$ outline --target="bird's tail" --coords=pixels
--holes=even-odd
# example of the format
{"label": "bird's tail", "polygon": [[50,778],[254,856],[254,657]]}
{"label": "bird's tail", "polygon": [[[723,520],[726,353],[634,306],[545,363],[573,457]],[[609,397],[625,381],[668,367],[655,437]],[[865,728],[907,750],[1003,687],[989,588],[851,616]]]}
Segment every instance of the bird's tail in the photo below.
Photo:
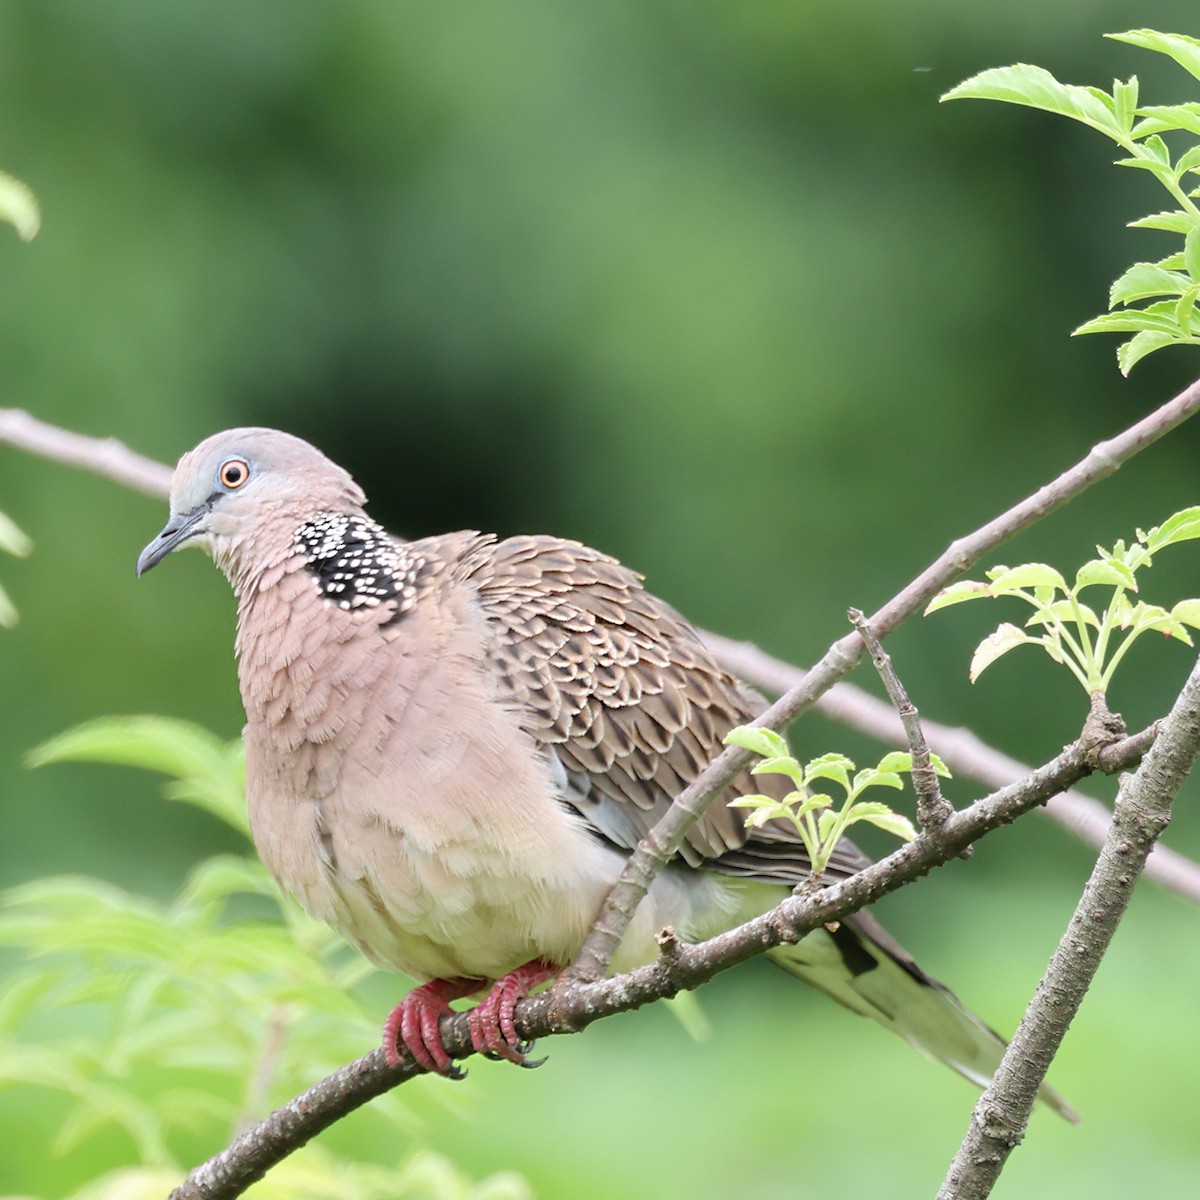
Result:
{"label": "bird's tail", "polygon": [[[794,945],[782,946],[768,953],[779,965],[856,1013],[874,1019],[932,1058],[938,1059],[981,1088],[987,1086],[1006,1048],[1005,1041],[963,1006],[950,990],[926,974],[896,941],[869,915],[861,912],[842,922],[833,931],[817,930]],[[1070,1122],[1078,1124],[1079,1116],[1057,1092],[1043,1083],[1038,1097]]]}

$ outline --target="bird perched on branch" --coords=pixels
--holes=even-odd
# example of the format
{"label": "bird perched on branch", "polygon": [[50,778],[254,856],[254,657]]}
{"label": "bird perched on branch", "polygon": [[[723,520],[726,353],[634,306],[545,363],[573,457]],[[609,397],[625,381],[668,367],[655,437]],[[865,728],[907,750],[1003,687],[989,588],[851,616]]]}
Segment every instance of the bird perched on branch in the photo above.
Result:
{"label": "bird perched on branch", "polygon": [[[169,522],[138,559],[139,576],[181,545],[202,545],[225,573],[238,597],[237,666],[246,715],[247,800],[255,845],[278,883],[380,965],[402,970],[421,983],[390,1014],[384,1048],[394,1064],[406,1053],[427,1070],[454,1074],[438,1028],[451,1000],[485,992],[469,1021],[474,1048],[520,1062],[525,1055],[512,1019],[516,1002],[573,960],[627,856],[676,796],[721,749],[724,734],[762,710],[763,701],[722,670],[681,615],[642,588],[641,577],[601,552],[555,537],[496,538],[465,531],[405,542],[366,516],[363,492],[348,473],[294,435],[247,427],[216,434],[182,457],[173,475]],[[615,969],[654,959],[656,933],[668,924],[691,940],[709,937],[771,908],[810,873],[808,860],[792,826],[778,820],[750,829],[726,799],[789,784],[779,776],[742,776],[691,830],[679,856],[659,874],[622,940]],[[769,953],[778,963],[859,1014],[868,1015],[976,1083],[987,1082],[1004,1045],[869,916],[862,913]],[[844,841],[829,871],[842,878],[870,861]],[[1065,1116],[1071,1111],[1047,1088],[1042,1095]]]}

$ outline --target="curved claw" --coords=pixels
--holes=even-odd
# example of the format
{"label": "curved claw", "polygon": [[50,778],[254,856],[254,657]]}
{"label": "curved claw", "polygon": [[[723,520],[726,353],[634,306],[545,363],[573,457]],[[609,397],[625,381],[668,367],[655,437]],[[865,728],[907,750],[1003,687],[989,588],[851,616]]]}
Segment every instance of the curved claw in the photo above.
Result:
{"label": "curved claw", "polygon": [[539,1066],[546,1060],[528,1061],[527,1054],[532,1045],[523,1042],[515,1027],[514,1019],[516,1005],[529,994],[531,988],[557,974],[558,968],[540,960],[533,960],[498,980],[488,994],[469,1014],[469,1024],[472,1043],[476,1050],[490,1057],[502,1059],[529,1068]]}
{"label": "curved claw", "polygon": [[480,989],[480,981],[475,979],[454,978],[432,981],[413,990],[390,1013],[383,1030],[383,1048],[388,1064],[394,1068],[405,1064],[407,1059],[430,1072],[456,1080],[465,1079],[466,1071],[452,1063],[441,1038],[440,1019],[451,1012],[448,1001],[468,995]]}

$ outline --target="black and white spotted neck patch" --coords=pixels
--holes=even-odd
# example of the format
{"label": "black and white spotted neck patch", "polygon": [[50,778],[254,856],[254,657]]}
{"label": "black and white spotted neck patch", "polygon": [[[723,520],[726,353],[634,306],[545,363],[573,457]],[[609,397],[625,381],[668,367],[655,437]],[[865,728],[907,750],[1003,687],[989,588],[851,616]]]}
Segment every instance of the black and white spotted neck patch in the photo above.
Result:
{"label": "black and white spotted neck patch", "polygon": [[314,578],[323,597],[344,610],[374,607],[389,602],[394,603],[397,617],[410,609],[416,601],[418,582],[427,569],[427,560],[390,536],[382,527],[364,516],[327,513],[317,514],[298,528],[293,537],[294,548],[305,558],[305,567]]}

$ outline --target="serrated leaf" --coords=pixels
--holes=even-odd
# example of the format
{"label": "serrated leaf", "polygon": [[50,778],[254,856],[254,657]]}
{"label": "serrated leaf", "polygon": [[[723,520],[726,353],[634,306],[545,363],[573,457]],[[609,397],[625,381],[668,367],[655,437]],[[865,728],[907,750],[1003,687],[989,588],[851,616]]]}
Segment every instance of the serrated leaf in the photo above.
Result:
{"label": "serrated leaf", "polygon": [[1175,604],[1171,610],[1171,618],[1175,621],[1195,628],[1200,629],[1200,599],[1186,599]]}
{"label": "serrated leaf", "polygon": [[1140,262],[1132,265],[1111,285],[1109,299],[1109,308],[1114,309],[1134,301],[1161,296],[1179,296],[1190,286],[1191,280],[1182,274],[1164,269],[1154,263]]}
{"label": "serrated leaf", "polygon": [[1143,331],[1117,349],[1118,364],[1122,374],[1128,376],[1133,367],[1143,358],[1156,351],[1179,342],[1180,338],[1177,334]]}
{"label": "serrated leaf", "polygon": [[0,172],[0,218],[13,226],[22,240],[29,241],[36,235],[40,227],[40,215],[36,198],[27,186],[7,173]]}
{"label": "serrated leaf", "polygon": [[877,770],[884,772],[907,772],[912,770],[912,754],[908,752],[892,751],[883,756],[877,766]]}
{"label": "serrated leaf", "polygon": [[971,661],[969,675],[971,682],[976,682],[980,674],[999,658],[1017,646],[1037,641],[1015,625],[1008,623],[1003,623],[978,645]]}
{"label": "serrated leaf", "polygon": [[1136,592],[1137,584],[1135,574],[1125,563],[1108,558],[1092,560],[1082,565],[1077,572],[1073,589],[1076,594],[1085,588],[1100,585],[1127,588]]}
{"label": "serrated leaf", "polygon": [[1107,38],[1165,54],[1166,54],[1196,78],[1200,80],[1200,40],[1184,35],[1160,32],[1148,29],[1138,29],[1119,34],[1105,34]]}
{"label": "serrated leaf", "polygon": [[802,767],[791,755],[784,757],[763,759],[751,768],[751,774],[780,774],[791,778],[797,788],[802,788],[804,784],[804,777]]}
{"label": "serrated leaf", "polygon": [[1122,129],[1129,130],[1132,126],[1138,99],[1138,80],[1136,76],[1131,76],[1128,82],[1114,81],[1113,94],[1116,118]]}
{"label": "serrated leaf", "polygon": [[1175,307],[1174,318],[1178,324],[1182,334],[1190,336],[1193,332],[1193,317],[1197,296],[1200,292],[1200,284],[1196,284],[1181,296]]}
{"label": "serrated leaf", "polygon": [[1063,115],[1080,121],[1118,140],[1124,132],[1116,116],[1114,101],[1098,89],[1060,83],[1051,73],[1043,68],[1026,64],[1016,64],[1011,66],[986,70],[956,86],[941,97],[942,101],[963,98],[977,98],[1017,104]]}
{"label": "serrated leaf", "polygon": [[883,786],[903,790],[903,781],[898,773],[884,771],[874,768],[865,768],[856,774],[853,781],[853,788],[856,793],[868,786]]}
{"label": "serrated leaf", "polygon": [[1152,528],[1144,537],[1147,549],[1152,554],[1167,546],[1188,540],[1200,538],[1200,506],[1193,506],[1174,513],[1159,526]]}
{"label": "serrated leaf", "polygon": [[1094,333],[1160,332],[1174,338],[1179,332],[1173,313],[1169,317],[1151,313],[1145,310],[1130,309],[1117,313],[1103,314],[1084,323],[1073,330],[1071,336],[1078,336]]}
{"label": "serrated leaf", "polygon": [[1044,563],[1026,563],[1006,570],[993,578],[988,590],[993,595],[1010,594],[1021,589],[1032,587],[1043,587],[1065,591],[1066,585],[1065,578],[1054,568]]}
{"label": "serrated leaf", "polygon": [[855,765],[852,760],[840,754],[830,753],[814,759],[805,765],[805,777],[810,782],[820,779],[831,779],[847,790],[851,787],[848,772],[854,769]]}
{"label": "serrated leaf", "polygon": [[852,813],[851,822],[864,820],[907,842],[915,840],[917,833],[910,820],[901,814],[890,811],[878,813]]}
{"label": "serrated leaf", "polygon": [[[1197,226],[1197,219],[1186,212],[1175,210],[1168,212],[1161,212],[1127,223],[1127,228],[1141,228],[1161,230],[1181,234],[1186,234]],[[1197,116],[1195,133],[1200,136],[1200,116]]]}
{"label": "serrated leaf", "polygon": [[[1131,138],[1138,140],[1150,134],[1181,130],[1200,135],[1200,105],[1193,103],[1184,103],[1179,105],[1161,106],[1144,106],[1137,111],[1143,119],[1135,124],[1130,133]],[[1175,232],[1185,232],[1181,229]]]}
{"label": "serrated leaf", "polygon": [[840,819],[840,814],[832,809],[827,809],[820,814],[817,820],[817,834],[821,842],[827,841],[833,827]]}
{"label": "serrated leaf", "polygon": [[940,609],[969,600],[989,597],[988,585],[981,582],[968,580],[955,583],[939,591],[929,603],[923,613],[927,616]]}
{"label": "serrated leaf", "polygon": [[737,746],[749,750],[766,758],[776,758],[788,756],[790,751],[783,736],[773,730],[747,725],[743,725],[730,730],[723,739],[724,744]]}
{"label": "serrated leaf", "polygon": [[1088,606],[1076,601],[1074,605],[1068,600],[1060,600],[1037,611],[1024,623],[1026,628],[1041,626],[1054,627],[1059,624],[1075,623],[1081,617],[1084,623],[1099,629],[1100,621],[1096,613]]}

